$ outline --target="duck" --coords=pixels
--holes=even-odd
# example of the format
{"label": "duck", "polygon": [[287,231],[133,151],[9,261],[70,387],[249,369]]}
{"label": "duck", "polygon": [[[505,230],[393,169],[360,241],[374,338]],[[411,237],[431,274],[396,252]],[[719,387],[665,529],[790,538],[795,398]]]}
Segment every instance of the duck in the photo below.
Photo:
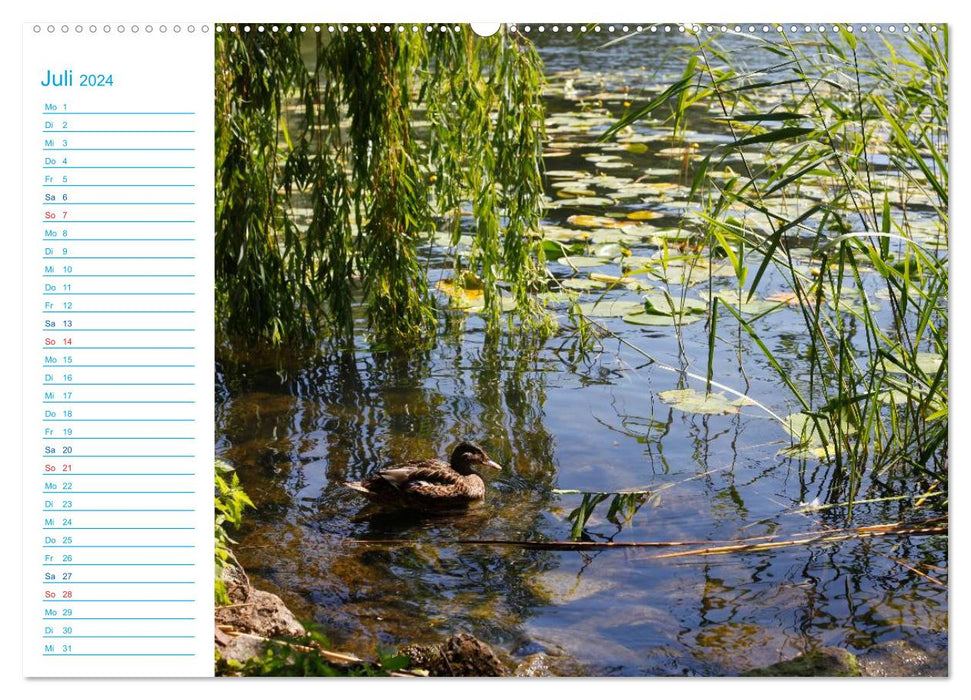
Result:
{"label": "duck", "polygon": [[463,508],[485,499],[485,483],[475,470],[479,466],[501,471],[501,465],[491,459],[485,451],[475,443],[463,441],[453,449],[448,463],[434,458],[405,461],[382,469],[360,481],[345,482],[345,486],[366,496],[374,503],[424,510],[437,510]]}

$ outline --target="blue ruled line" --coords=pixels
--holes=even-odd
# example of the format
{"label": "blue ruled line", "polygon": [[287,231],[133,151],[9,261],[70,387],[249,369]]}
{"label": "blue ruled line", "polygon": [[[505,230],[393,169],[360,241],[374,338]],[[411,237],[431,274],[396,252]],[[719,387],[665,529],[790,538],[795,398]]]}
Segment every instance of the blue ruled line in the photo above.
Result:
{"label": "blue ruled line", "polygon": [[184,112],[162,111],[155,112],[151,111],[125,112],[118,111],[98,112],[77,111],[73,112],[69,111],[45,111],[41,114],[48,115],[100,115],[117,116],[121,115],[132,116],[157,115],[166,116],[189,116],[197,114],[193,111]]}
{"label": "blue ruled line", "polygon": [[152,260],[180,260],[195,259],[195,256],[45,256],[41,259],[50,260],[92,259],[113,260],[137,260],[141,259]]}
{"label": "blue ruled line", "polygon": [[49,527],[41,528],[44,530],[194,530],[196,527],[119,527],[75,527]]}
{"label": "blue ruled line", "polygon": [[151,295],[156,296],[176,295],[181,296],[195,296],[195,292],[99,292],[90,293],[82,292],[45,292],[42,296],[83,296],[87,295],[94,296],[109,296],[113,295],[124,296],[147,296]]}
{"label": "blue ruled line", "polygon": [[[106,223],[124,223],[129,224],[133,223],[137,224],[154,223],[186,223],[191,224],[197,222],[194,220],[78,220],[74,219],[69,222],[63,221],[59,223],[66,224],[93,223],[105,224]],[[41,223],[48,224],[56,223],[49,220],[46,221],[42,220]],[[59,240],[57,239],[49,239],[52,240]]]}
{"label": "blue ruled line", "polygon": [[79,151],[96,152],[127,151],[139,152],[148,151],[177,151],[184,152],[197,150],[194,148],[176,148],[168,147],[152,148],[148,147],[144,148],[110,148],[106,147],[96,148],[69,148],[43,148],[42,150],[46,152],[60,152]]}
{"label": "blue ruled line", "polygon": [[[183,206],[194,206],[196,202],[72,202],[60,202],[61,206],[85,206],[89,205],[108,206],[141,206],[145,205],[150,206],[178,205]],[[59,203],[53,203],[42,202],[43,207]]]}
{"label": "blue ruled line", "polygon": [[173,566],[195,566],[195,563],[64,563],[58,564],[53,563],[42,565],[46,567],[90,566]]}
{"label": "blue ruled line", "polygon": [[42,130],[42,133],[195,133],[195,130],[83,130],[63,129],[55,130]]}
{"label": "blue ruled line", "polygon": [[43,169],[195,169],[195,166],[43,166]]}
{"label": "blue ruled line", "polygon": [[[45,236],[41,239],[45,241],[80,242],[103,242],[107,241],[118,242],[186,242],[195,241],[197,238],[87,238],[63,237],[56,239],[52,239]],[[81,277],[85,275],[64,275],[71,276]],[[148,277],[153,275],[144,275]],[[54,276],[52,275],[43,275],[46,276]]]}
{"label": "blue ruled line", "polygon": [[137,585],[192,585],[196,583],[195,581],[65,581],[63,582],[41,582],[45,585],[64,585],[69,586],[87,584],[110,584]]}

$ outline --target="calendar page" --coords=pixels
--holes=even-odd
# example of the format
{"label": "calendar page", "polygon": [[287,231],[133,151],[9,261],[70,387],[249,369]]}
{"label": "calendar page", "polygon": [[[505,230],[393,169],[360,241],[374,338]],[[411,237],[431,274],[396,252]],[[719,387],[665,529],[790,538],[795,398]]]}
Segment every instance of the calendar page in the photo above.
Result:
{"label": "calendar page", "polygon": [[294,22],[27,19],[22,31],[22,673],[27,678],[345,677],[938,677],[950,675],[949,439],[951,30],[941,16],[908,22],[780,22],[762,9],[762,22],[653,22],[644,8],[578,22],[362,21],[331,18],[324,6]]}

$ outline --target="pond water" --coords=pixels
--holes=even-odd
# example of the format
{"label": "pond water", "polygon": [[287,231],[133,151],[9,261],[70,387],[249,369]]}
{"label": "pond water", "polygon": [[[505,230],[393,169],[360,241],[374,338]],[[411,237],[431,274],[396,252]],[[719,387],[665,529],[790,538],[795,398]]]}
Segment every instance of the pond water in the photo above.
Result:
{"label": "pond water", "polygon": [[[946,651],[947,645],[947,536],[884,537],[798,544],[775,549],[670,557],[663,555],[754,538],[803,541],[825,530],[928,518],[946,512],[939,501],[886,500],[854,506],[818,509],[835,491],[833,467],[810,457],[787,455],[792,439],[781,423],[757,405],[732,406],[717,415],[684,411],[662,399],[662,391],[705,388],[673,367],[704,376],[709,351],[705,316],[684,325],[634,325],[612,309],[594,317],[614,333],[584,356],[570,331],[564,305],[551,296],[549,308],[563,318],[561,331],[545,341],[511,332],[488,334],[482,317],[456,308],[443,311],[443,326],[433,348],[398,354],[371,351],[362,336],[352,348],[309,355],[259,348],[222,348],[217,351],[217,453],[234,465],[254,503],[234,550],[256,586],[278,593],[299,618],[318,624],[335,648],[364,655],[406,643],[440,641],[457,632],[469,632],[518,660],[543,651],[557,672],[594,675],[731,675],[826,645],[863,653],[896,639]],[[660,291],[705,302],[710,271],[714,291],[736,289],[734,277],[678,259],[638,277],[641,286],[608,288],[589,275],[619,276],[630,266],[683,244],[692,164],[729,138],[724,126],[702,112],[689,123],[688,152],[663,124],[638,124],[619,146],[594,143],[629,101],[642,102],[681,74],[686,38],[645,36],[603,47],[606,38],[545,37],[538,41],[548,74],[549,208],[543,220],[556,241],[588,244],[583,253],[548,263],[553,277],[573,281],[584,303],[637,302]],[[446,455],[461,438],[477,440],[505,470],[487,476],[487,501],[466,514],[420,517],[374,513],[343,483],[400,460]],[[726,320],[714,356],[714,378],[783,417],[797,410],[795,402],[747,335]],[[806,351],[801,317],[783,303],[753,323],[763,339],[798,379]],[[465,540],[568,541],[576,528],[585,542],[686,543],[680,547],[607,548],[578,551],[460,542]],[[610,513],[611,497],[597,505],[584,525],[574,513],[587,493],[636,492]],[[901,491],[891,474],[866,481],[859,497],[874,499]],[[427,249],[436,280],[452,275],[446,247],[433,239]],[[940,240],[930,209],[917,201],[910,211],[929,240]],[[636,212],[623,229],[574,217],[624,217]]]}

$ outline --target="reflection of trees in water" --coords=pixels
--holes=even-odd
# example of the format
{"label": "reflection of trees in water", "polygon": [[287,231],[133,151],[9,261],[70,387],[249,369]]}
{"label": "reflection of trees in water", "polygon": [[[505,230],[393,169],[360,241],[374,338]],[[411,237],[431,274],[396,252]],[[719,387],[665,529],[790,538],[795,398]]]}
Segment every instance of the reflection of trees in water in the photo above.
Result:
{"label": "reflection of trees in water", "polygon": [[[545,600],[531,579],[554,565],[551,553],[447,544],[461,538],[532,538],[542,535],[556,477],[555,440],[543,424],[546,389],[543,342],[525,335],[475,335],[460,327],[440,339],[437,347],[408,354],[335,352],[312,359],[253,354],[220,362],[217,395],[218,450],[238,466],[245,487],[255,492],[259,512],[242,535],[239,558],[303,616],[314,618],[339,641],[369,652],[377,644],[438,638],[462,630],[508,646],[517,638],[522,619]],[[463,437],[478,440],[506,469],[489,481],[487,503],[462,517],[361,517],[363,502],[340,484],[395,461],[447,453]],[[364,545],[351,540],[401,539],[442,544]]]}
{"label": "reflection of trees in water", "polygon": [[[853,540],[831,545],[793,547],[784,555],[773,553],[728,555],[696,562],[703,581],[696,607],[686,606],[678,610],[684,627],[680,639],[699,663],[706,664],[713,675],[731,674],[831,645],[861,653],[884,641],[901,638],[932,648],[947,643],[947,589],[909,571],[897,562],[904,561],[940,576],[946,585],[946,552],[931,538],[920,538]],[[821,513],[822,522],[812,525],[807,521],[805,530],[846,525],[841,519]]]}

